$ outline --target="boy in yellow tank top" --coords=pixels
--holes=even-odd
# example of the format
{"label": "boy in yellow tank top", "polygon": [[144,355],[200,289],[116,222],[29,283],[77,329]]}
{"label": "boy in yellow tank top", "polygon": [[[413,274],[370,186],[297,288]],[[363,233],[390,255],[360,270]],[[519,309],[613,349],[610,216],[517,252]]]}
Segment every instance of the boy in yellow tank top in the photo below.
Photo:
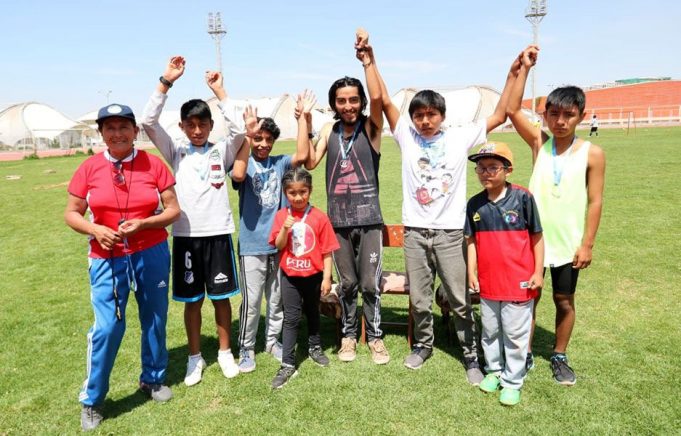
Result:
{"label": "boy in yellow tank top", "polygon": [[[591,264],[593,247],[601,216],[605,170],[605,155],[601,148],[577,137],[574,131],[585,117],[585,94],[579,87],[569,86],[554,89],[547,98],[544,115],[551,137],[530,122],[521,112],[521,103],[528,73],[537,60],[538,47],[531,46],[519,55],[521,65],[510,95],[507,113],[518,133],[532,149],[534,166],[529,188],[535,197],[544,230],[545,247],[545,268],[550,268],[553,286],[553,298],[556,309],[555,342],[551,363],[554,378],[558,383],[569,386],[574,385],[576,381],[575,373],[569,365],[565,354],[575,322],[575,301],[574,297],[579,270],[586,268]],[[527,357],[526,365],[529,369],[534,366],[530,339],[530,350]],[[535,302],[535,311],[538,302],[539,296]]]}

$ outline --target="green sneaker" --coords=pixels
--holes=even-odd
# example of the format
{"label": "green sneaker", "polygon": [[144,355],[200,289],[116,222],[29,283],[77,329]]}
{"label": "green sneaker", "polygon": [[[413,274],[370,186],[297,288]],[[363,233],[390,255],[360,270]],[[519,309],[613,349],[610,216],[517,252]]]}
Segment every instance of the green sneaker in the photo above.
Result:
{"label": "green sneaker", "polygon": [[501,404],[509,406],[514,406],[520,403],[521,393],[519,389],[507,388],[502,388],[500,395],[499,400]]}
{"label": "green sneaker", "polygon": [[499,387],[500,383],[499,377],[493,374],[487,374],[484,379],[480,382],[479,387],[483,392],[490,393],[497,391]]}

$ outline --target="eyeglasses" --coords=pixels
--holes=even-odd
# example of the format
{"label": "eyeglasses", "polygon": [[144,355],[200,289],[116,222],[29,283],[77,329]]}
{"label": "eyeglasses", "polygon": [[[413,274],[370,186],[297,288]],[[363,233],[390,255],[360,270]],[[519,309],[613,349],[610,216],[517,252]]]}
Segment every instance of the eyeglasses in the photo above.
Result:
{"label": "eyeglasses", "polygon": [[122,161],[118,161],[114,162],[112,166],[113,180],[114,183],[119,186],[124,186],[126,182],[125,179],[122,166]]}
{"label": "eyeglasses", "polygon": [[475,172],[480,175],[485,173],[486,172],[491,175],[493,176],[495,175],[500,171],[507,168],[508,167],[502,166],[494,166],[486,167],[476,166],[475,168]]}

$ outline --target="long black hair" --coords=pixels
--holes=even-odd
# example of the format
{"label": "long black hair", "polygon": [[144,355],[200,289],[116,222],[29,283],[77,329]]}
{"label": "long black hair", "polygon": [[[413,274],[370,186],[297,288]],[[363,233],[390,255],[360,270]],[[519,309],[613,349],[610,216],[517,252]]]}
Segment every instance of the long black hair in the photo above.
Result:
{"label": "long black hair", "polygon": [[360,111],[363,114],[368,102],[363,86],[360,80],[346,76],[335,81],[330,88],[328,93],[329,103],[330,106],[334,112],[334,119],[340,119],[340,115],[337,110],[335,103],[337,90],[344,87],[356,87],[359,95],[361,104]]}

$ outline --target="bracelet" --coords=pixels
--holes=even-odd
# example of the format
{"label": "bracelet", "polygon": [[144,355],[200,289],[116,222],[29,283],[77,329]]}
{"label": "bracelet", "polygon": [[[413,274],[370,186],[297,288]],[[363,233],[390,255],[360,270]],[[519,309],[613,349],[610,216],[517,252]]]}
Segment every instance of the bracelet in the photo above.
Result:
{"label": "bracelet", "polygon": [[160,75],[159,80],[161,83],[169,88],[172,88],[173,84],[173,83],[169,81],[162,76],[161,77]]}
{"label": "bracelet", "polygon": [[367,62],[369,63],[364,64],[364,63],[362,64],[364,68],[366,68],[372,65],[372,61]]}

